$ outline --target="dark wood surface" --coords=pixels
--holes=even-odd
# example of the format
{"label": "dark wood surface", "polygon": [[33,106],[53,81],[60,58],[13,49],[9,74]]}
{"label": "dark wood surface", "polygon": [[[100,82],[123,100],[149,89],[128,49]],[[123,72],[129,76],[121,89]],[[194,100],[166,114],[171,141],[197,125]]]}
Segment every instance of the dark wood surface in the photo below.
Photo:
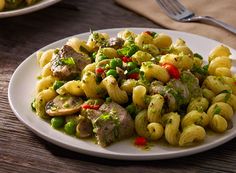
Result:
{"label": "dark wood surface", "polygon": [[16,68],[24,59],[37,50],[50,43],[68,36],[88,31],[90,28],[94,30],[107,28],[122,27],[154,27],[158,28],[159,26],[144,18],[118,6],[111,0],[68,0],[39,11],[34,13],[16,17],[0,19],[0,173],[15,172],[27,173],[42,172],[46,173],[53,172],[68,172],[66,173],[79,172],[93,173],[102,172],[121,172],[138,173],[149,172],[147,173],[166,172],[180,173],[189,172],[236,172],[236,138],[223,145],[212,150],[186,157],[176,159],[157,161],[125,161],[111,160],[89,156],[67,150],[54,145],[44,140],[37,136],[24,126],[16,117],[10,108],[8,101],[8,84],[12,74]]}

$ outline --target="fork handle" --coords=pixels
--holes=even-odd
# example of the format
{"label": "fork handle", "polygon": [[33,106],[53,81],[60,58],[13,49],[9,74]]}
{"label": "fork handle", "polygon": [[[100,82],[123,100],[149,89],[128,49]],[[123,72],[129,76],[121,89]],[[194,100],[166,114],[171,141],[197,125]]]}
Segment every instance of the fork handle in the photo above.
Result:
{"label": "fork handle", "polygon": [[235,34],[236,34],[236,28],[233,27],[223,22],[209,16],[193,16],[193,17],[185,19],[184,21],[204,21],[209,22],[209,21],[224,28],[229,31]]}

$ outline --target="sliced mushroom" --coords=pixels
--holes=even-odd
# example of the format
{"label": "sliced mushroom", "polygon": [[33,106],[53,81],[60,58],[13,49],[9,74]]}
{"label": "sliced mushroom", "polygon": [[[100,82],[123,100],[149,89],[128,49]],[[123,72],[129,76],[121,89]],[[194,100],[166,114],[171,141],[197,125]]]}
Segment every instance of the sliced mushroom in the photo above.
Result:
{"label": "sliced mushroom", "polygon": [[162,82],[158,81],[153,81],[150,86],[149,89],[149,93],[152,95],[159,94],[164,95],[163,90],[164,92],[164,84]]}
{"label": "sliced mushroom", "polygon": [[123,46],[124,42],[125,41],[121,38],[115,37],[113,37],[109,39],[109,47],[111,47],[115,49],[121,48]]}
{"label": "sliced mushroom", "polygon": [[53,100],[48,102],[46,105],[46,113],[51,116],[59,116],[70,115],[75,113],[79,111],[81,107],[82,102],[83,103],[82,99],[72,96],[67,95],[63,96],[59,95],[58,96],[53,99]]}
{"label": "sliced mushroom", "polygon": [[164,97],[166,102],[167,102],[166,106],[165,104],[166,112],[170,112],[178,110],[177,109],[177,105],[175,97],[174,98],[173,94],[166,92],[168,93],[165,93]]}
{"label": "sliced mushroom", "polygon": [[126,79],[126,75],[124,74],[124,70],[122,68],[118,67],[116,67],[116,71],[119,77],[118,81],[119,80],[120,81],[124,79]]}

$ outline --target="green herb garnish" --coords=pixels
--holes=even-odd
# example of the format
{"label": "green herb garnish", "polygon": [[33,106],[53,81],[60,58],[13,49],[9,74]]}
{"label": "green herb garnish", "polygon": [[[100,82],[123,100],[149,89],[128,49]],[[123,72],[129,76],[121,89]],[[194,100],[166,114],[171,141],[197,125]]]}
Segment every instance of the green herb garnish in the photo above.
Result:
{"label": "green herb garnish", "polygon": [[69,58],[63,58],[59,60],[61,61],[63,65],[75,65],[75,62],[73,58],[71,57],[67,57]]}
{"label": "green herb garnish", "polygon": [[217,105],[216,105],[214,110],[214,114],[219,114],[221,112],[221,108]]}
{"label": "green herb garnish", "polygon": [[53,88],[55,91],[65,84],[65,82],[63,81],[55,81],[53,85]]}
{"label": "green herb garnish", "polygon": [[193,56],[202,60],[203,58],[200,54],[196,53],[195,52]]}
{"label": "green herb garnish", "polygon": [[117,52],[119,55],[122,55],[130,57],[139,50],[138,46],[134,45],[136,44],[133,44],[129,45],[121,49],[118,49]]}

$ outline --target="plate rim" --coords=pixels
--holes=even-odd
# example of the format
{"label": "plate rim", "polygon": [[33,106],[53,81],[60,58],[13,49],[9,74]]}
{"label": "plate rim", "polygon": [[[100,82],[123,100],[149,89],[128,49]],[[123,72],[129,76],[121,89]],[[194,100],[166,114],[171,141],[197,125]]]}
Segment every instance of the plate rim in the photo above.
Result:
{"label": "plate rim", "polygon": [[62,0],[44,0],[40,2],[37,2],[37,3],[30,6],[18,9],[13,10],[5,11],[0,12],[0,18],[4,18],[16,16],[23,15],[25,14],[34,12],[42,9],[52,5],[59,2],[60,1]]}
{"label": "plate rim", "polygon": [[[209,150],[221,145],[231,140],[236,137],[236,132],[228,134],[227,136],[223,136],[219,139],[215,141],[202,145],[201,144],[195,147],[188,148],[181,151],[181,152],[177,151],[173,151],[168,154],[159,155],[156,153],[148,153],[147,155],[143,155],[143,151],[137,154],[130,153],[126,154],[122,153],[123,154],[116,153],[112,154],[108,153],[104,153],[95,151],[91,151],[87,149],[78,148],[67,144],[62,141],[58,141],[54,139],[48,135],[44,133],[27,123],[21,115],[16,111],[12,102],[12,97],[11,92],[12,84],[16,75],[21,68],[28,61],[30,61],[37,51],[36,51],[25,59],[15,70],[11,77],[8,87],[8,100],[11,108],[18,119],[27,127],[36,134],[42,138],[56,145],[69,150],[81,153],[92,156],[105,158],[119,160],[158,160],[174,158],[182,157],[191,155]],[[166,31],[171,32],[178,34],[178,33],[191,36],[195,36],[199,37],[213,41],[217,44],[224,44],[215,40],[205,37],[190,33],[165,29],[153,28],[131,27],[124,27],[120,28],[113,28],[97,30],[95,31],[100,32],[115,32],[126,29],[133,30],[158,30],[162,32]],[[74,36],[81,36],[79,37],[85,36],[89,34],[89,32],[84,32],[86,33],[81,33],[64,38],[47,45],[38,50],[44,50],[53,45],[58,43],[63,42]],[[226,45],[226,46],[235,51],[236,50],[230,47],[231,46]]]}

